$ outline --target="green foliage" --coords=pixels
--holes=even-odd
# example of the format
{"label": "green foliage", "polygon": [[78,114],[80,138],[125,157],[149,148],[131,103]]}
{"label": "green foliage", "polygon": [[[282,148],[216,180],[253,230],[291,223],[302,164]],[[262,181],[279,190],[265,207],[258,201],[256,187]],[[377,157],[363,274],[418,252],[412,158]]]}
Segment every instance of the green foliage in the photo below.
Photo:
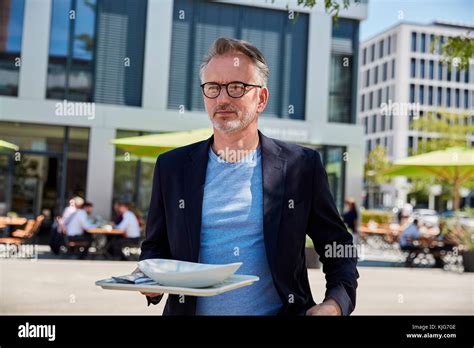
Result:
{"label": "green foliage", "polygon": [[386,147],[379,145],[372,149],[369,154],[364,168],[364,173],[366,181],[377,185],[388,182],[392,179],[387,176],[381,174],[384,170],[388,169],[390,165],[387,154]]}
{"label": "green foliage", "polygon": [[[447,65],[450,70],[452,65],[461,70],[465,70],[469,69],[470,64],[470,60],[474,54],[474,38],[466,36],[459,36],[457,37],[450,37],[447,42],[443,44],[439,53],[441,54],[441,62],[446,65]],[[431,52],[434,53],[436,52],[436,46],[438,46],[440,41],[440,37],[435,35],[435,41],[431,45]]]}
{"label": "green foliage", "polygon": [[[324,0],[324,5],[326,13],[330,14],[332,17],[334,22],[337,22],[338,16],[339,18],[339,13],[341,9],[346,9],[350,6],[351,2],[359,4],[360,0],[344,0],[340,1],[334,0]],[[297,0],[297,5],[308,8],[312,8],[317,5],[317,0]],[[287,2],[286,8],[289,9],[289,5]],[[276,0],[272,0],[273,3]],[[296,19],[298,14],[297,14],[295,18]]]}
{"label": "green foliage", "polygon": [[430,133],[434,136],[425,141],[422,146],[411,154],[415,155],[438,150],[443,150],[449,147],[466,147],[468,144],[467,139],[468,135],[474,133],[474,124],[470,124],[469,120],[470,116],[468,112],[462,113],[451,113],[447,112],[437,113],[429,112],[421,117],[412,121],[412,129]]}

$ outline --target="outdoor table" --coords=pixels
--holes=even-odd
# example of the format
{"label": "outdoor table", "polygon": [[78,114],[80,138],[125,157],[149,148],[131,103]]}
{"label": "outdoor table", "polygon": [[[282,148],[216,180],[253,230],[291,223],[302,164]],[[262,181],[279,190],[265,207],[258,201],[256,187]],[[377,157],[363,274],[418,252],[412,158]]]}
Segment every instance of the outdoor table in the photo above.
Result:
{"label": "outdoor table", "polygon": [[27,219],[23,217],[14,217],[0,216],[0,228],[4,230],[3,235],[4,237],[8,237],[10,233],[10,230],[11,226],[21,226],[27,223]]}
{"label": "outdoor table", "polygon": [[[99,253],[100,254],[101,254],[106,258],[111,258],[112,254],[111,256],[108,250],[112,241],[112,238],[107,238],[110,237],[116,237],[125,236],[125,231],[117,229],[112,229],[102,228],[98,227],[100,228],[91,228],[86,230],[86,232],[90,234],[97,239],[97,237],[101,236],[105,236],[107,241],[102,247],[98,247],[97,249]],[[97,246],[99,246],[99,243],[97,243]]]}

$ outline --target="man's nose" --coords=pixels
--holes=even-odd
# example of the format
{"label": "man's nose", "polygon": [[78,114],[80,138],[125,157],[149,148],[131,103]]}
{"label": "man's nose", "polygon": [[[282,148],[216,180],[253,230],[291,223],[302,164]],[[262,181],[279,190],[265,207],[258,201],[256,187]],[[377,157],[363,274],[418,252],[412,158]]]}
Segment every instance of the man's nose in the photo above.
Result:
{"label": "man's nose", "polygon": [[217,100],[218,104],[228,104],[231,99],[231,98],[228,94],[226,89],[223,85],[221,88],[221,90],[219,96],[218,95]]}

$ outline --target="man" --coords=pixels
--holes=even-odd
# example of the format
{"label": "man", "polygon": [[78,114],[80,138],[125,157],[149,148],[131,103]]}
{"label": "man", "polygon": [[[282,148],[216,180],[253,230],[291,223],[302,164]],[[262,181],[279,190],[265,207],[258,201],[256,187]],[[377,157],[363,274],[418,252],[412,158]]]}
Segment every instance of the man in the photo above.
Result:
{"label": "man", "polygon": [[81,259],[83,259],[87,256],[89,247],[90,247],[92,240],[92,236],[84,231],[91,228],[97,227],[96,225],[90,222],[89,217],[93,210],[93,204],[89,202],[85,202],[83,205],[78,207],[78,209],[69,216],[65,226],[69,242],[70,241],[85,241],[87,242],[86,246],[80,256]]}
{"label": "man", "polygon": [[423,249],[422,247],[413,243],[415,241],[421,238],[422,235],[420,229],[422,224],[418,219],[414,219],[412,224],[405,228],[401,235],[400,234],[399,242],[401,250],[409,252],[405,262],[406,266],[411,267],[413,263],[413,261],[416,257]]}
{"label": "man", "polygon": [[136,245],[138,246],[140,238],[140,225],[138,220],[136,216],[130,209],[130,205],[125,202],[118,202],[117,205],[118,212],[122,218],[120,223],[116,225],[116,228],[125,232],[125,236],[112,241],[111,246],[112,255],[118,257],[122,260],[126,260],[125,256],[122,252],[122,248],[126,245]]}
{"label": "man", "polygon": [[[211,139],[173,150],[158,157],[155,169],[151,201],[147,223],[147,239],[142,243],[140,259],[163,258],[214,264],[233,262],[244,262],[237,273],[258,275],[261,279],[252,285],[213,297],[205,298],[169,296],[163,315],[333,315],[349,315],[354,309],[358,274],[355,258],[329,258],[324,256],[324,246],[334,244],[352,245],[352,238],[341,219],[329,190],[326,172],[316,151],[268,138],[258,131],[258,115],[264,111],[269,95],[266,85],[269,73],[265,59],[259,49],[244,41],[222,38],[215,41],[201,67],[202,90],[205,106],[214,129]],[[306,233],[311,237],[324,265],[327,282],[327,291],[324,301],[317,305],[312,299],[304,256]],[[149,303],[158,303],[163,295],[146,294]]]}

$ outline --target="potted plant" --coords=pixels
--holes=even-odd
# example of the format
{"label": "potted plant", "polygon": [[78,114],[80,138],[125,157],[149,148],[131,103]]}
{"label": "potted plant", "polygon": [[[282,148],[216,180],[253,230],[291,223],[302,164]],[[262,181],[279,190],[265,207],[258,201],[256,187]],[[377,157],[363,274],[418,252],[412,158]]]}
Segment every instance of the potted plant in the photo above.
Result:
{"label": "potted plant", "polygon": [[462,257],[464,270],[466,272],[474,272],[474,227],[467,224],[462,223],[457,215],[456,217],[448,219],[445,223],[442,223],[442,231],[445,235],[445,239],[457,245],[459,253]]}

